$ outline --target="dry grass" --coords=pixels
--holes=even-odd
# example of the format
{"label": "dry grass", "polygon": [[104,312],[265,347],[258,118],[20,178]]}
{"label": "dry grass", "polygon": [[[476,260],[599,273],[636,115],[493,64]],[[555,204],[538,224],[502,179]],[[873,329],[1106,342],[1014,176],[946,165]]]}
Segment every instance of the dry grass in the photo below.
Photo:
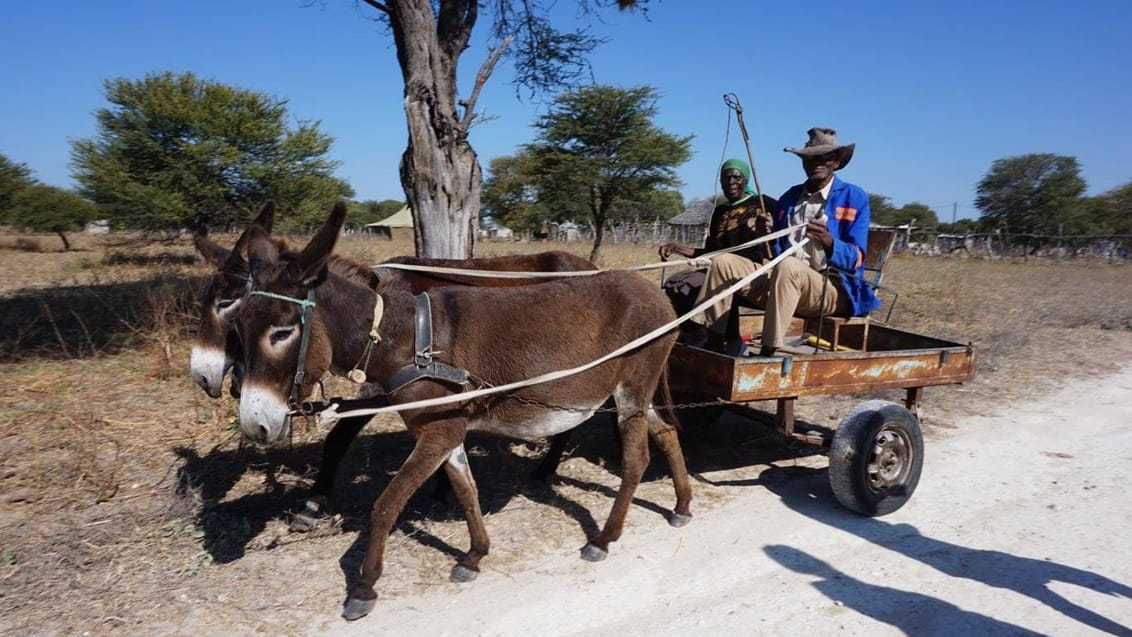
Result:
{"label": "dry grass", "polygon": [[[369,505],[412,446],[395,419],[383,418],[367,427],[340,470],[339,518],[313,534],[288,534],[285,513],[309,489],[324,433],[311,424],[300,426],[291,444],[265,450],[242,445],[235,424],[235,401],[208,399],[184,374],[202,267],[185,263],[192,252],[187,242],[128,251],[84,236],[73,253],[38,254],[0,245],[0,301],[5,338],[0,368],[6,381],[0,410],[0,633],[119,634],[198,632],[303,634],[336,616],[344,587],[338,559],[356,560]],[[892,322],[904,328],[976,344],[980,375],[968,386],[927,390],[928,435],[945,435],[947,428],[973,414],[1000,410],[1076,375],[1104,373],[1132,359],[1132,305],[1128,304],[1127,268],[1089,264],[1024,264],[896,258],[886,280],[902,293]],[[477,436],[468,445],[494,545],[484,567],[510,574],[536,568],[549,559],[568,559],[607,513],[616,478],[617,446],[609,427],[589,427],[580,432],[553,488],[528,479],[542,446]],[[412,500],[390,543],[382,596],[403,597],[444,586],[453,557],[467,542],[464,524],[453,509],[422,494]],[[732,418],[683,434],[690,468],[718,481],[697,484],[695,509],[702,511],[754,487],[718,484],[752,479],[770,462],[808,464],[807,451],[774,443],[753,423]],[[634,526],[664,524],[659,513],[674,501],[663,462],[654,462],[627,522],[627,536]],[[371,261],[413,251],[410,239],[400,235],[391,242],[347,236],[342,252]],[[799,408],[800,418],[823,424],[835,421],[858,396],[808,401]],[[601,266],[617,267],[654,261],[655,246],[606,246]],[[483,243],[481,256],[562,248],[586,256],[589,245]],[[346,382],[333,381],[329,393],[349,393]]]}

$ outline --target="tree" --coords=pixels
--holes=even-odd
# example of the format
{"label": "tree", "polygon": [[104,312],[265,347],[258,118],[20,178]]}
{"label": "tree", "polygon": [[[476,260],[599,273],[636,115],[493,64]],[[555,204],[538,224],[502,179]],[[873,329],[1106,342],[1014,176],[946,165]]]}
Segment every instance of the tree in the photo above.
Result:
{"label": "tree", "polygon": [[916,227],[925,228],[935,228],[939,223],[937,215],[931,208],[924,204],[917,202],[911,202],[903,206],[895,212],[893,225],[899,225],[912,224]]}
{"label": "tree", "polygon": [[869,193],[870,213],[870,222],[879,225],[896,225],[894,222],[896,214],[896,209],[891,202],[890,198],[879,194]]}
{"label": "tree", "polygon": [[1023,155],[994,161],[989,171],[978,184],[975,204],[980,210],[982,219],[1010,232],[1054,236],[1065,223],[1074,221],[1074,210],[1086,188],[1076,158],[1045,153]]}
{"label": "tree", "polygon": [[211,225],[229,225],[244,221],[270,197],[289,213],[286,221],[297,227],[321,219],[336,199],[352,195],[350,187],[330,174],[338,164],[325,158],[333,140],[319,131],[317,122],[300,122],[293,131],[287,127],[286,101],[260,93],[199,79],[194,74],[153,73],[138,81],[121,78],[105,81],[106,97],[113,107],[97,110],[98,136],[73,142],[72,161],[80,192],[102,208],[115,225],[149,230],[204,229]]}
{"label": "tree", "polygon": [[20,190],[33,184],[37,181],[32,177],[32,171],[24,164],[13,163],[5,154],[0,153],[0,215],[4,215],[10,205],[15,194]]}
{"label": "tree", "polygon": [[484,182],[481,197],[481,214],[491,216],[495,222],[520,232],[538,230],[544,221],[552,218],[550,210],[539,198],[535,184],[537,177],[534,155],[530,152],[525,150],[513,156],[498,157],[491,160],[489,167],[490,177]]}
{"label": "tree", "polygon": [[[476,118],[475,107],[480,91],[500,58],[512,59],[516,85],[536,93],[572,84],[585,74],[585,56],[602,41],[581,29],[566,32],[555,29],[548,16],[554,0],[441,0],[361,0],[376,11],[391,31],[404,84],[404,104],[410,138],[400,164],[401,183],[415,218],[414,230],[417,255],[431,257],[465,258],[472,257],[479,206],[482,171],[467,136]],[[460,55],[466,50],[482,5],[493,12],[490,51],[480,68],[471,91],[457,102],[456,70]],[[579,13],[584,17],[594,17],[596,10],[615,5],[621,9],[645,7],[649,0],[579,0]]]}
{"label": "tree", "polygon": [[1098,198],[1106,204],[1102,213],[1107,232],[1114,234],[1132,234],[1132,180],[1128,183],[1102,194]]}
{"label": "tree", "polygon": [[10,205],[0,219],[13,226],[57,233],[62,239],[65,251],[70,249],[70,244],[64,232],[82,229],[84,224],[96,218],[99,211],[92,203],[72,192],[44,184],[32,184],[17,191],[12,198]]}
{"label": "tree", "polygon": [[565,206],[584,206],[596,233],[589,260],[594,261],[599,257],[605,223],[617,213],[619,206],[627,211],[629,202],[640,201],[651,192],[680,185],[675,169],[690,157],[691,136],[677,137],[660,129],[651,122],[657,111],[657,90],[647,86],[628,88],[597,85],[570,91],[556,98],[547,113],[534,124],[539,133],[537,140],[526,148],[534,157],[539,198]]}

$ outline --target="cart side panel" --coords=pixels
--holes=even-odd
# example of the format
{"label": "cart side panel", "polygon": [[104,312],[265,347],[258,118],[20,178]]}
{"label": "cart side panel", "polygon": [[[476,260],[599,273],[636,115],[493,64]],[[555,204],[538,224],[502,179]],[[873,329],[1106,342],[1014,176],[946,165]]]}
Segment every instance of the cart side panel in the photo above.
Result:
{"label": "cart side panel", "polygon": [[736,401],[751,401],[777,398],[850,393],[885,389],[917,387],[959,383],[972,379],[975,369],[974,352],[967,348],[956,347],[946,349],[875,353],[826,353],[809,356],[763,359],[759,358],[735,359],[734,383],[730,399]]}

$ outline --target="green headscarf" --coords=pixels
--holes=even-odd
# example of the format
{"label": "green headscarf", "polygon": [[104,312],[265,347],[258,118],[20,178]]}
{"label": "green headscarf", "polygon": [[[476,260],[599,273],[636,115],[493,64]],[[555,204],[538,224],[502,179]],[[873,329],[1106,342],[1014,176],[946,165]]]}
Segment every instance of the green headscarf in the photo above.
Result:
{"label": "green headscarf", "polygon": [[737,158],[730,158],[723,163],[720,170],[720,176],[722,177],[723,172],[730,169],[738,170],[743,175],[744,179],[748,183],[745,187],[745,192],[749,195],[753,195],[757,194],[756,190],[752,187],[751,182],[750,168],[744,160]]}

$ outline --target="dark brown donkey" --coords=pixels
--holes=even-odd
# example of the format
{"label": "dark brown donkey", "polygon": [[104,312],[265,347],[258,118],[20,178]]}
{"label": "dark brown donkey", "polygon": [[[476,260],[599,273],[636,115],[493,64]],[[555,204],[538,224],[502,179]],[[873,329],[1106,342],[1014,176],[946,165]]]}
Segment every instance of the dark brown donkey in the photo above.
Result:
{"label": "dark brown donkey", "polygon": [[[194,236],[194,242],[201,255],[217,269],[205,291],[197,334],[193,343],[190,372],[195,381],[212,397],[219,398],[224,377],[230,368],[234,370],[230,391],[238,399],[242,366],[242,346],[232,324],[248,291],[249,269],[245,255],[248,232],[244,231],[230,251],[203,236]],[[298,531],[310,530],[326,514],[336,478],[337,469],[349,446],[370,418],[361,417],[344,419],[336,423],[326,438],[317,477],[306,503],[291,521],[291,529]],[[466,260],[395,257],[386,263],[507,272],[557,272],[591,270],[596,269],[591,262],[565,251],[549,251],[530,255],[514,255]],[[396,272],[407,281],[414,294],[444,285],[478,285],[500,287],[525,285],[550,280],[546,278],[495,278],[387,269],[376,275],[370,267],[333,254],[327,262],[330,270],[375,288],[380,277]],[[536,480],[549,480],[555,473],[569,441],[569,433],[552,437],[551,446],[535,471]],[[268,201],[250,225],[261,225],[269,234],[272,228],[276,209],[274,202]],[[369,384],[360,388],[359,395],[366,396],[380,393],[382,388]],[[277,249],[286,250],[286,244],[277,239]]]}
{"label": "dark brown donkey", "polygon": [[[288,434],[290,394],[300,364],[306,379],[316,379],[328,369],[343,373],[366,359],[365,374],[391,389],[391,402],[398,404],[458,394],[460,386],[426,377],[395,388],[392,381],[401,369],[414,369],[422,357],[468,372],[474,385],[502,385],[589,363],[676,318],[662,290],[633,272],[612,272],[514,288],[448,287],[431,290],[431,350],[416,342],[417,302],[399,277],[390,277],[375,290],[327,270],[327,264],[346,214],[341,203],[309,244],[294,258],[282,258],[265,232],[253,226],[248,243],[254,290],[235,321],[244,343],[245,380],[240,402],[240,427],[245,436],[262,444],[281,440]],[[669,522],[676,527],[690,520],[691,489],[671,412],[650,413],[651,400],[668,404],[663,374],[676,332],[671,332],[579,374],[467,402],[404,410],[401,417],[416,440],[414,449],[373,505],[367,551],[359,578],[351,581],[343,615],[348,619],[360,618],[374,608],[388,534],[411,494],[442,465],[465,512],[472,545],[451,571],[453,581],[473,580],[490,545],[463,445],[467,431],[481,431],[522,439],[539,439],[569,430],[592,415],[611,396],[616,402],[622,445],[622,482],[605,525],[582,549],[582,557],[593,562],[605,558],[609,544],[619,538],[627,511],[648,460],[650,434],[665,454],[673,475],[677,503]],[[385,307],[378,321],[381,340],[365,355],[378,296]],[[311,392],[313,381],[303,380],[297,393],[300,398]],[[299,355],[307,338],[306,356]]]}

